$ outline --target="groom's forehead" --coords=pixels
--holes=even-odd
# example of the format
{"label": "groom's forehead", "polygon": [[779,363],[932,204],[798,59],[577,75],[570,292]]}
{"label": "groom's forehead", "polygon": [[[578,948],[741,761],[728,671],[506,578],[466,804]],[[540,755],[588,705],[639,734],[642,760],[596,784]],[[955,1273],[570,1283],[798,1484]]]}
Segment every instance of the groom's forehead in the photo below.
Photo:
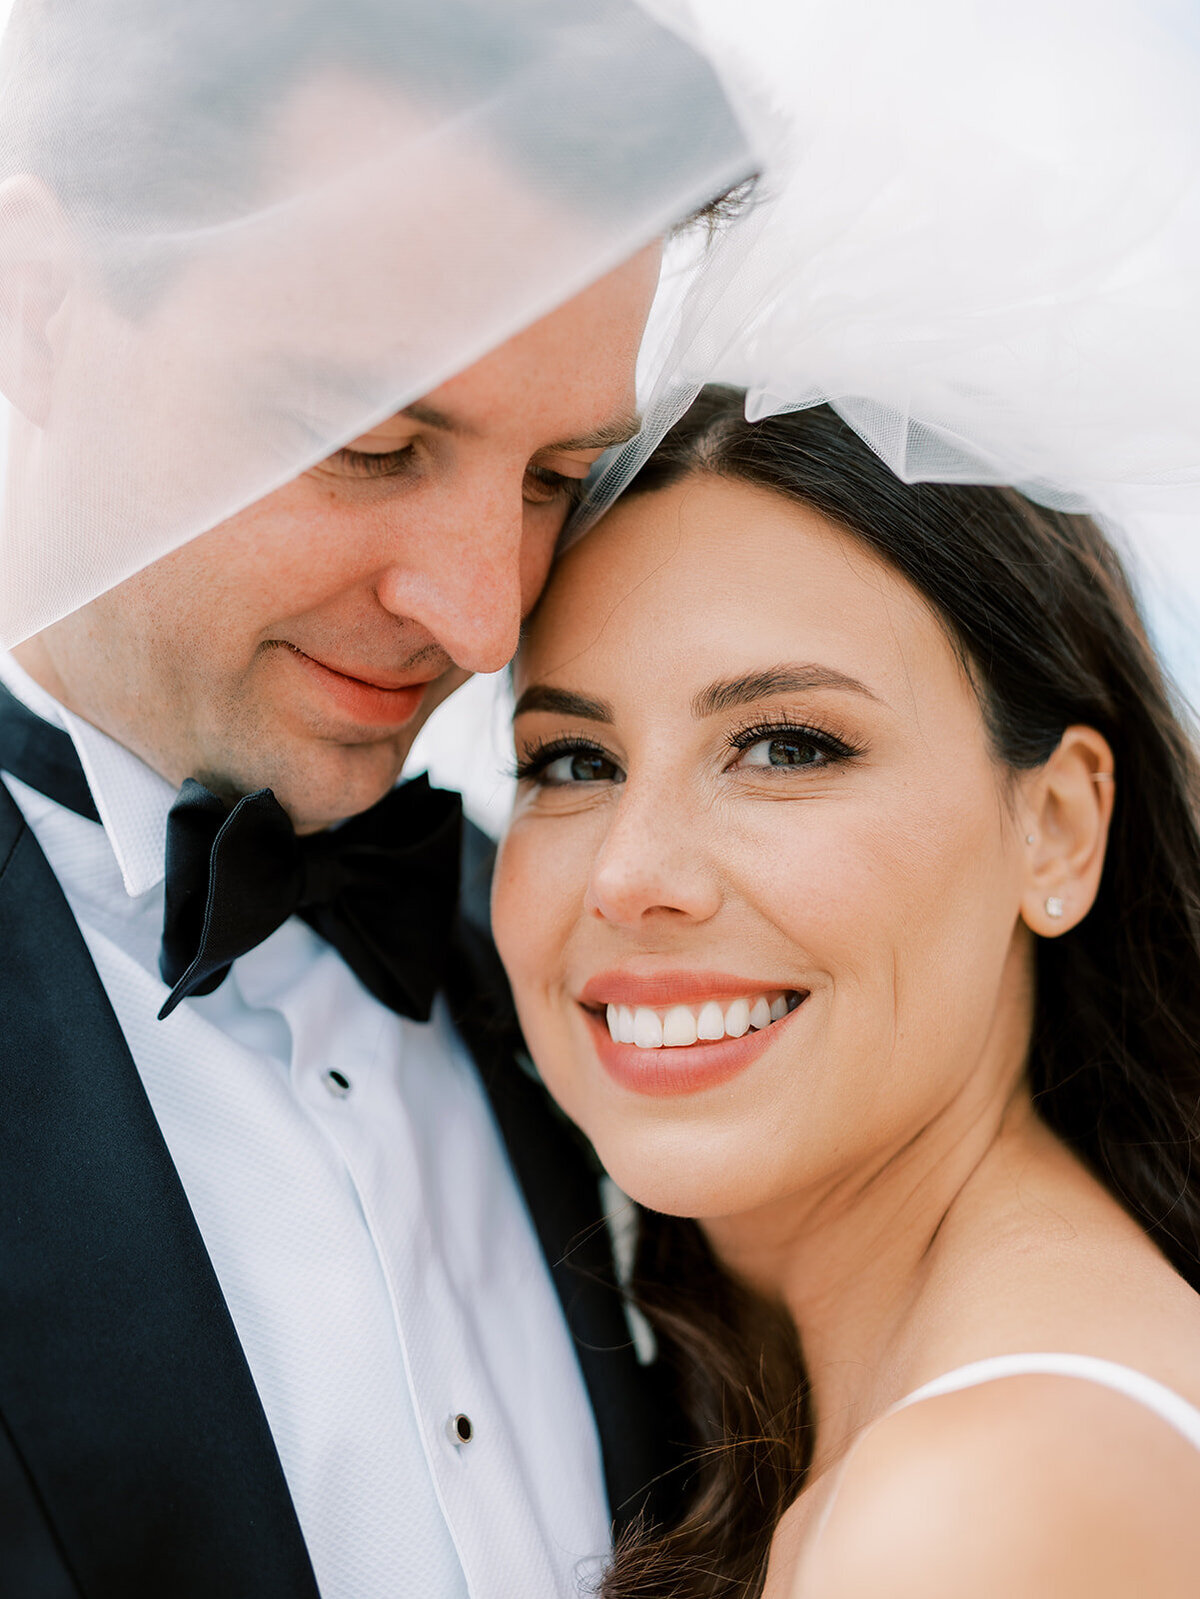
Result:
{"label": "groom's forehead", "polygon": [[[111,0],[102,7],[17,0],[5,33],[5,48],[20,60],[22,71],[7,88],[6,122],[32,159],[29,168],[45,176],[71,212],[101,213],[112,199],[113,161],[141,175],[137,186],[123,185],[120,200],[163,212],[180,199],[190,210],[201,187],[214,184],[222,191],[236,173],[246,174],[246,155],[269,134],[282,108],[308,85],[327,77],[446,112],[530,64],[521,57],[552,31],[549,16],[534,30],[531,8],[483,0],[373,0],[290,0],[285,4],[246,8],[243,0]],[[109,151],[114,107],[125,108],[119,147]],[[22,99],[24,86],[41,91]]]}
{"label": "groom's forehead", "polygon": [[[437,125],[475,119],[484,106],[490,146],[540,192],[612,225],[644,187],[655,188],[655,162],[685,164],[678,107],[689,106],[688,139],[720,148],[741,142],[727,104],[706,63],[671,33],[652,22],[637,0],[595,0],[584,15],[548,0],[316,0],[247,7],[242,0],[110,0],[102,7],[17,0],[4,32],[4,53],[22,69],[6,80],[2,129],[18,167],[43,177],[70,213],[105,225],[138,212],[146,223],[168,226],[174,217],[195,226],[200,196],[252,198],[263,177],[262,159],[290,105],[324,80],[341,80],[345,112],[353,121],[357,96],[391,100]],[[620,87],[636,108],[638,126],[614,125],[614,74],[638,80]],[[321,127],[321,143],[337,145],[337,126]]]}
{"label": "groom's forehead", "polygon": [[[468,440],[487,438],[512,410],[512,405],[495,405],[495,380],[490,376],[483,393],[474,379],[479,367],[468,367],[437,390],[398,408],[378,425],[399,419],[436,432]],[[272,387],[293,386],[304,391],[319,390],[323,395],[353,401],[363,393],[365,374],[338,357],[302,356],[292,349],[276,353]],[[635,405],[622,401],[594,422],[564,434],[549,437],[539,446],[546,451],[580,453],[617,447],[634,439],[642,428],[642,416]],[[490,356],[502,362],[504,346]]]}
{"label": "groom's forehead", "polygon": [[[0,103],[0,166],[20,175],[36,249],[53,267],[73,310],[52,350],[34,325],[41,302],[14,324],[14,339],[37,363],[20,366],[23,399],[53,422],[16,464],[28,481],[16,534],[30,575],[15,600],[0,605],[4,632],[36,627],[291,482],[406,404],[432,396],[465,371],[482,380],[476,410],[453,414],[455,427],[517,416],[501,437],[510,453],[599,448],[629,436],[638,346],[658,270],[645,241],[659,238],[746,160],[745,144],[708,65],[632,0],[600,0],[581,9],[546,0],[290,0],[247,9],[241,0],[114,0],[104,6],[26,0],[19,94]],[[84,569],[62,558],[59,529],[85,525],[97,558]],[[292,51],[287,71],[257,75],[253,63],[277,43]],[[336,15],[337,49],[311,49],[310,11],[320,32]],[[316,362],[344,361],[350,381],[336,384]],[[434,38],[450,66],[440,75],[427,65]],[[221,51],[237,57],[224,81]]]}

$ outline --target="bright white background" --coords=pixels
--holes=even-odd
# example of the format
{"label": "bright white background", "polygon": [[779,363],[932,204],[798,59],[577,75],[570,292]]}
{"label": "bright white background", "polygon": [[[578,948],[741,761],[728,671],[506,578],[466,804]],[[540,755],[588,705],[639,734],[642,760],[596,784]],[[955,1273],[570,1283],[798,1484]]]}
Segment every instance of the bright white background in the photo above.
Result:
{"label": "bright white background", "polygon": [[507,672],[473,678],[435,712],[415,742],[405,773],[410,776],[427,769],[435,785],[460,790],[468,817],[497,837],[508,815],[513,786],[510,773],[513,760],[510,737],[511,698]]}

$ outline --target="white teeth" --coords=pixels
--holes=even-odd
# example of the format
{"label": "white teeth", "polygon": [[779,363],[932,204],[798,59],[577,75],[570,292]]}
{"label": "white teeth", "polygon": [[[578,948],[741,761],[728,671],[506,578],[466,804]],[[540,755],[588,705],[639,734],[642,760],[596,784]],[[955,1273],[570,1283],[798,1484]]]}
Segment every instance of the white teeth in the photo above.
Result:
{"label": "white teeth", "polygon": [[664,1042],[662,1021],[656,1012],[646,1007],[639,1006],[633,1012],[634,1030],[633,1042],[638,1048],[649,1049],[661,1048]]}
{"label": "white teeth", "polygon": [[697,1035],[699,1040],[714,1041],[725,1036],[725,1018],[720,1006],[715,1002],[710,1001],[701,1008],[697,1020]]}
{"label": "white teeth", "polygon": [[725,1013],[725,1031],[727,1035],[737,1038],[743,1036],[750,1028],[750,1008],[748,1002],[744,999],[738,999],[731,1003]]}
{"label": "white teeth", "polygon": [[802,1002],[803,994],[777,992],[735,999],[723,1008],[718,1001],[708,1001],[698,1008],[680,1004],[661,1011],[645,1006],[633,1007],[611,1003],[606,1006],[605,1017],[609,1033],[614,1042],[646,1049],[689,1047],[699,1042],[713,1042],[726,1038],[741,1038],[752,1029],[759,1031],[784,1018]]}
{"label": "white teeth", "polygon": [[662,1038],[664,1047],[683,1047],[695,1044],[698,1038],[697,1021],[692,1011],[687,1007],[680,1005],[668,1011],[663,1021]]}
{"label": "white teeth", "polygon": [[761,1030],[770,1024],[772,1017],[770,1002],[765,996],[761,996],[754,1001],[749,1010],[749,1025],[757,1030]]}

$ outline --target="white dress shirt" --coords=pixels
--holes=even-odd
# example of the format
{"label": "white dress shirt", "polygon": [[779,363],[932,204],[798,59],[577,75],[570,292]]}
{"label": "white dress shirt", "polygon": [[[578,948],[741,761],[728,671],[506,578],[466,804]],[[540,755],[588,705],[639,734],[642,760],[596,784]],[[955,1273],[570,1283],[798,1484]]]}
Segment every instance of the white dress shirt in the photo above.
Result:
{"label": "white dress shirt", "polygon": [[[364,989],[339,956],[297,917],[240,960],[214,995],[187,1000],[164,1022],[156,1019],[167,992],[158,972],[166,817],[175,791],[131,753],[64,709],[1,653],[0,680],[31,709],[71,734],[103,823],[99,827],[13,779],[4,778],[64,890],[121,1026],[212,1260],[274,1437],[323,1599],[528,1599],[577,1593],[608,1550],[608,1521],[596,1427],[554,1288],[476,1072],[441,1003],[425,1025],[394,1015]],[[471,1441],[452,1441],[453,1417],[470,1417]]]}

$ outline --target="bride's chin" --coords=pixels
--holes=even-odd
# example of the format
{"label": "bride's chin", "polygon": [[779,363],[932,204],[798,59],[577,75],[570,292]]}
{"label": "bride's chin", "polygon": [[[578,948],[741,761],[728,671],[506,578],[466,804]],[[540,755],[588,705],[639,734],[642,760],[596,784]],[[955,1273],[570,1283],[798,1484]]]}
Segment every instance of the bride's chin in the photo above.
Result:
{"label": "bride's chin", "polygon": [[702,1221],[740,1214],[771,1200],[772,1194],[761,1192],[761,1183],[746,1180],[754,1163],[732,1151],[715,1151],[699,1156],[682,1141],[607,1136],[592,1140],[602,1166],[621,1191],[640,1206],[663,1214]]}

